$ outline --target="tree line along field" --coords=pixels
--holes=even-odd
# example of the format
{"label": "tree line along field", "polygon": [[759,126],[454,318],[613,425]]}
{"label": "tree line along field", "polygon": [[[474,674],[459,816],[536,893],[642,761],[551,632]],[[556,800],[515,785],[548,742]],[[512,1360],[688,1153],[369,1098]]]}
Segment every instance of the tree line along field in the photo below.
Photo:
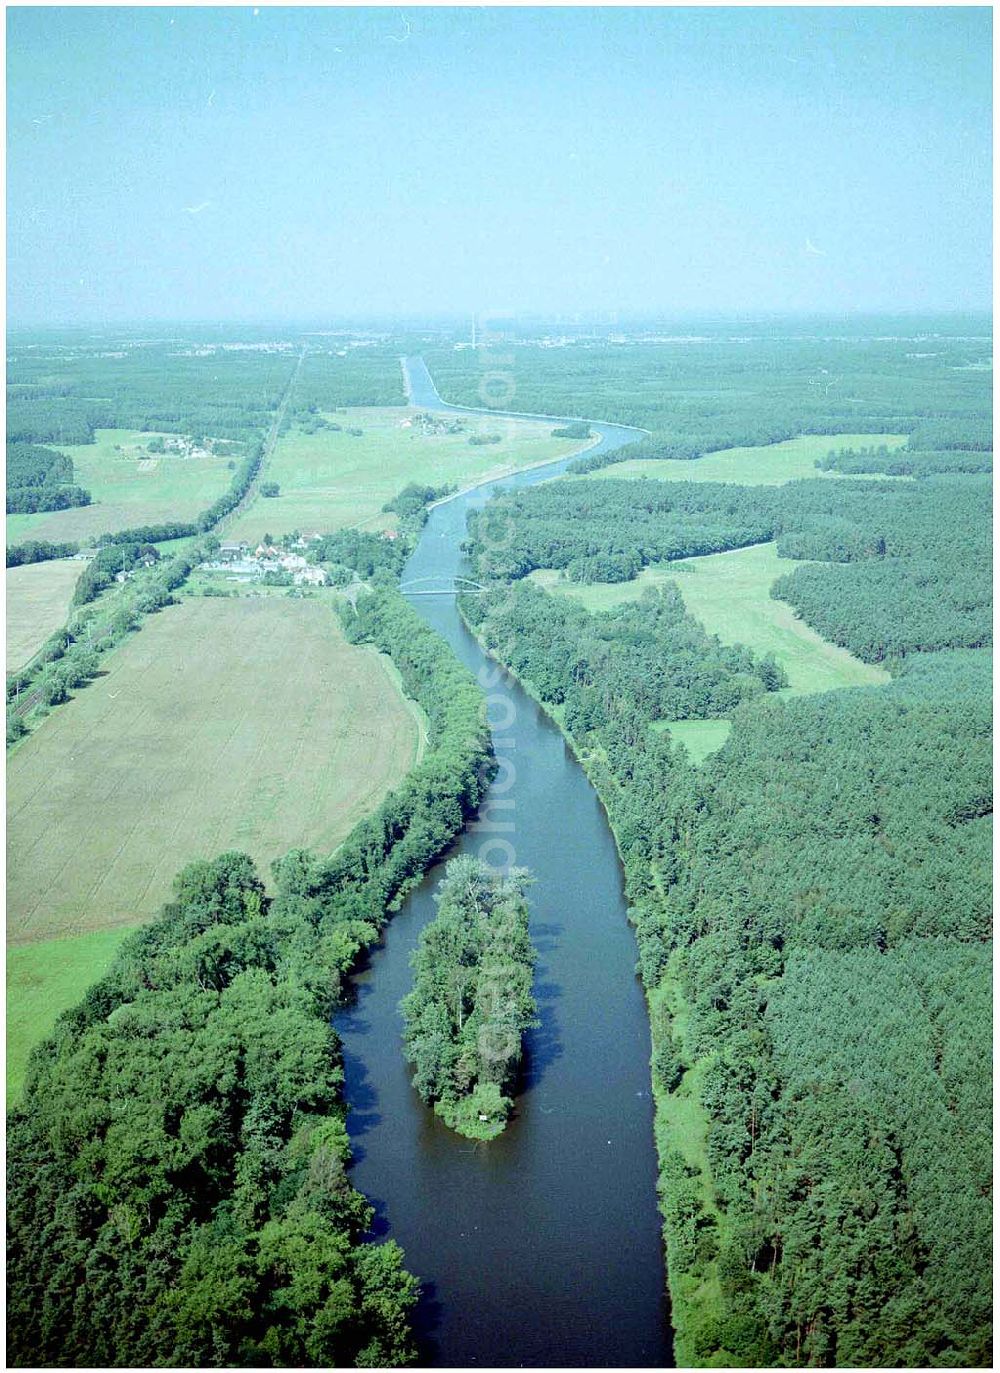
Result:
{"label": "tree line along field", "polygon": [[762,543],[740,549],[646,567],[634,580],[620,583],[573,583],[550,571],[531,573],[531,580],[553,592],[573,597],[590,610],[605,610],[640,598],[646,588],[670,582],[678,588],[689,611],[712,633],[728,644],[742,643],[760,654],[772,653],[788,675],[787,694],[804,694],[859,685],[871,685],[890,680],[884,669],[863,662],[848,651],[828,642],[794,614],[787,604],[771,597],[770,590],[777,578],[799,564],[795,560],[779,557],[774,543]]}
{"label": "tree line along field", "polygon": [[[552,424],[515,420],[436,417],[430,426],[421,425],[419,409],[374,407],[319,414],[327,426],[310,433],[298,423],[280,439],[263,476],[280,487],[278,498],[256,496],[244,512],[226,527],[227,537],[259,541],[265,532],[277,533],[292,530],[327,532],[351,526],[394,528],[396,519],[381,509],[409,483],[462,487],[524,467],[559,458],[581,450],[584,441],[552,437]],[[496,442],[470,443],[470,439],[494,438]]]}
{"label": "tree line along field", "polygon": [[346,645],[327,603],[192,599],[161,613],[114,655],[107,675],[77,696],[11,755],[8,773],[10,869],[8,929],[14,943],[128,923],[159,909],[181,858],[241,847],[266,869],[271,860],[298,842],[327,851],[401,778],[416,756],[418,727],[379,656]]}
{"label": "tree line along field", "polygon": [[93,443],[59,446],[73,461],[75,482],[91,492],[91,505],[34,514],[12,514],[7,516],[7,541],[13,544],[36,538],[55,542],[78,541],[136,526],[157,524],[170,520],[191,521],[226,489],[231,477],[231,457],[207,452],[191,458],[174,453],[147,454],[149,442],[171,435],[127,429],[97,429]]}
{"label": "tree line along field", "polygon": [[[14,945],[42,942],[61,958],[66,936],[127,927],[153,915],[167,898],[175,871],[192,858],[235,848],[251,853],[266,874],[270,861],[299,844],[328,853],[404,776],[416,758],[421,735],[416,717],[378,654],[346,643],[328,602],[192,599],[161,612],[111,657],[109,670],[19,745],[8,761],[8,941]],[[90,966],[83,961],[74,986],[61,979],[70,1003],[88,985]]]}
{"label": "tree line along field", "polygon": [[479,689],[445,644],[386,581],[343,616],[345,635],[391,656],[411,698],[427,714],[429,750],[398,787],[328,858],[293,849],[273,869],[275,891],[267,892],[247,855],[231,852],[185,865],[173,883],[173,899],[153,922],[128,937],[109,970],[60,1021],[29,1067],[23,1100],[10,1117],[8,1142],[9,1352],[14,1365],[170,1366],[395,1367],[417,1357],[408,1314],[419,1293],[396,1242],[372,1237],[373,1206],[351,1188],[340,1047],[330,1016],[344,1004],[348,974],[433,859],[443,853],[482,798],[495,772]]}
{"label": "tree line along field", "polygon": [[13,671],[28,662],[47,638],[65,622],[76,583],[82,569],[82,563],[71,559],[58,559],[6,569],[6,625],[7,671]]}
{"label": "tree line along field", "polygon": [[[391,680],[392,666],[358,668],[356,652],[341,643],[328,605],[272,608],[285,634],[249,633],[253,664],[242,660],[235,631],[214,648],[181,617],[177,636],[157,619],[107,661],[113,666],[21,745],[11,761],[11,794],[23,794],[22,772],[37,766],[33,796],[10,826],[12,938],[32,938],[30,991],[16,978],[11,990],[11,1053],[17,1060],[92,979],[109,948],[97,935],[84,935],[78,959],[66,957],[77,941],[64,930],[132,924],[156,912],[174,870],[196,851],[210,851],[216,843],[240,843],[266,860],[296,842],[332,843],[406,771],[422,727]],[[227,346],[195,330],[159,339],[110,333],[96,342],[72,332],[11,339],[8,372],[8,442],[49,446],[73,462],[73,482],[89,490],[91,505],[8,518],[8,540],[87,541],[106,532],[194,519],[227,490],[244,453],[261,440],[294,373],[297,387],[289,402],[307,420],[315,404],[400,404],[405,400],[398,357],[392,349],[331,347],[299,337],[281,345],[257,334]],[[151,654],[148,671],[150,716],[135,715],[133,727],[175,745],[161,695],[197,679],[185,661],[192,654],[219,667],[221,683],[198,686],[196,719],[183,709],[166,712],[196,730],[230,717],[243,719],[243,743],[277,761],[276,778],[302,754],[306,760],[293,782],[260,788],[245,775],[256,754],[199,779],[193,788],[203,812],[201,827],[182,799],[198,759],[181,743],[165,773],[127,773],[116,810],[107,767],[118,775],[130,748],[141,753],[144,740],[120,736],[120,716],[96,708],[130,666]],[[55,560],[11,569],[8,575],[8,667],[25,661],[65,619],[81,563]],[[370,706],[383,713],[384,740],[357,734],[372,756],[363,766],[345,740],[354,718]],[[255,744],[249,713],[259,681],[267,683],[263,733]],[[70,863],[61,849],[75,851],[89,816],[99,832]],[[286,677],[278,664],[295,661],[297,627],[305,626],[302,663]],[[337,708],[311,694],[325,680]],[[175,539],[160,552],[176,555],[191,541]],[[163,794],[144,802],[141,777]],[[192,612],[200,620],[214,611],[206,602]],[[321,647],[317,613],[330,643]],[[66,975],[66,962],[80,969],[75,979]],[[355,667],[341,673],[343,654]],[[92,777],[81,760],[95,759]],[[175,435],[188,441],[176,452]]]}

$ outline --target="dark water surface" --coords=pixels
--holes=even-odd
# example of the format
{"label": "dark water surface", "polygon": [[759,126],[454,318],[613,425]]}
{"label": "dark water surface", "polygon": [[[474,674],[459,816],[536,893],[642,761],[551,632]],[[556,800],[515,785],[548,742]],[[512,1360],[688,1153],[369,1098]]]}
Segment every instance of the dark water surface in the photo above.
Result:
{"label": "dark water surface", "polygon": [[[527,1035],[525,1071],[513,1118],[502,1136],[486,1144],[468,1141],[448,1130],[414,1093],[401,1049],[398,1003],[410,988],[409,956],[421,928],[435,914],[432,896],[444,868],[435,865],[392,921],[364,971],[356,977],[357,1004],[336,1021],[343,1039],[355,1184],[377,1207],[376,1233],[396,1237],[427,1292],[417,1313],[422,1362],[445,1366],[659,1366],[671,1363],[649,1085],[649,1031],[614,843],[596,795],[559,733],[530,698],[480,650],[448,596],[413,597],[412,605],[445,637],[486,690],[500,771],[477,820],[459,837],[448,855],[481,855],[496,866],[507,856],[532,869],[537,881],[529,891],[532,934],[540,955],[534,988],[542,1026]],[[461,549],[468,510],[480,507],[498,486],[530,485],[562,470],[563,462],[496,482],[435,507],[402,579],[416,590],[446,584],[463,568]],[[412,402],[426,409],[443,407],[420,358],[407,361]],[[608,447],[635,440],[636,430],[595,424]]]}

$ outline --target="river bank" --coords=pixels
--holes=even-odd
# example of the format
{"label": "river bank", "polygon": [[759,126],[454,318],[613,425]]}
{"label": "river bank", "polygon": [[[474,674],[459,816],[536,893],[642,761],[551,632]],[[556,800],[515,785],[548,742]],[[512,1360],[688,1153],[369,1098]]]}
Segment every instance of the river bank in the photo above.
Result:
{"label": "river bank", "polygon": [[[669,1294],[675,1362],[680,1367],[698,1364],[695,1330],[714,1314],[721,1301],[716,1263],[708,1262],[696,1283],[670,1260],[675,1241],[666,1204],[669,1187],[667,1179],[668,1155],[680,1153],[699,1174],[703,1202],[721,1232],[725,1221],[713,1193],[706,1149],[707,1117],[699,1095],[704,1063],[687,1070],[674,1091],[667,1091],[652,1070],[650,1078],[654,1107],[654,1136],[660,1175],[658,1190],[667,1260],[666,1279]],[[626,857],[612,814],[607,788],[618,784],[598,753],[582,748],[566,726],[562,708],[545,703],[534,685],[506,664],[485,643],[468,620],[459,599],[458,610],[469,633],[473,635],[485,655],[502,666],[556,726],[593,787],[614,840],[620,864]],[[686,1022],[690,1012],[678,979],[668,975],[659,986],[644,992],[649,1020],[651,1046],[650,1069],[661,1052],[672,1052],[671,1025]]]}
{"label": "river bank", "polygon": [[[394,918],[355,984],[356,1003],[337,1023],[344,1047],[349,1123],[356,1159],[352,1181],[376,1204],[378,1232],[396,1237],[426,1286],[417,1321],[422,1361],[445,1366],[665,1366],[671,1353],[656,1183],[648,1017],[635,972],[636,946],[628,923],[621,868],[600,801],[558,729],[508,674],[488,659],[465,628],[451,594],[412,600],[424,620],[442,634],[485,690],[499,772],[478,813],[442,861],[462,853],[531,868],[538,878],[530,893],[531,933],[540,955],[535,987],[540,1025],[525,1036],[525,1064],[513,1117],[502,1136],[485,1145],[456,1137],[415,1095],[401,1050],[398,1003],[411,987],[409,959],[423,925],[432,917],[441,864],[429,871]],[[528,485],[559,473],[571,457],[476,488],[433,509],[402,580],[452,585],[461,565],[466,515],[486,502],[495,486]],[[601,425],[599,443],[632,442],[632,430]]]}

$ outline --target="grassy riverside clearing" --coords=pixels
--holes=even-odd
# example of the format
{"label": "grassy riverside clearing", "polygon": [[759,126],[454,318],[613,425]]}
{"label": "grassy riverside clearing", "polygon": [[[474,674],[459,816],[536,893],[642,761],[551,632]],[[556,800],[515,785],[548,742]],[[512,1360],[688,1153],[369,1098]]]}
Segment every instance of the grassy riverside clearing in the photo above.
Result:
{"label": "grassy riverside clearing", "polygon": [[809,694],[848,686],[881,684],[889,680],[886,671],[864,663],[847,651],[829,643],[796,616],[789,604],[770,598],[770,589],[777,577],[801,564],[778,556],[774,542],[646,568],[631,582],[595,585],[571,583],[552,570],[531,573],[531,579],[548,590],[575,597],[590,610],[604,610],[627,601],[639,599],[646,587],[675,582],[689,611],[726,644],[742,643],[760,654],[771,652],[789,675],[788,695]]}
{"label": "grassy riverside clearing", "polygon": [[586,474],[588,478],[609,479],[651,477],[660,480],[735,482],[745,485],[780,485],[797,478],[818,478],[842,480],[846,474],[816,469],[815,462],[833,450],[884,446],[889,449],[902,448],[907,442],[907,435],[867,434],[841,434],[837,435],[804,435],[771,445],[725,449],[691,460],[633,460],[617,464]]}
{"label": "grassy riverside clearing", "polygon": [[271,861],[297,845],[328,853],[401,780],[417,756],[421,728],[377,653],[348,645],[329,607],[309,599],[190,599],[151,618],[113,657],[108,672],[63,706],[10,756],[8,772],[8,941],[14,944],[133,924],[154,914],[169,896],[173,875],[190,860],[234,848],[248,852],[266,876]]}
{"label": "grassy riverside clearing", "polygon": [[697,765],[723,746],[731,732],[731,722],[727,719],[712,719],[708,720],[684,720],[665,722],[656,722],[652,728],[668,731],[674,740],[684,745],[692,761]]}
{"label": "grassy riverside clearing", "polygon": [[[309,435],[296,428],[281,438],[262,475],[264,480],[278,483],[281,493],[276,499],[256,495],[246,510],[226,528],[225,538],[257,542],[265,532],[332,532],[349,526],[394,528],[397,517],[381,513],[383,505],[411,481],[434,486],[449,484],[461,487],[580,451],[586,441],[552,438],[553,423],[443,415],[443,421],[462,420],[462,432],[425,434],[412,422],[419,409],[390,408],[356,408],[324,416],[344,428],[339,432],[325,429]],[[471,435],[500,433],[502,442],[478,446],[468,443]],[[359,436],[347,433],[350,428],[363,430]]]}
{"label": "grassy riverside clearing", "polygon": [[[710,1120],[702,1101],[702,1091],[709,1064],[703,1057],[684,1072],[676,1090],[667,1093],[654,1070],[651,1078],[655,1106],[654,1136],[661,1169],[672,1151],[680,1154],[686,1165],[698,1171],[698,1194],[707,1214],[711,1216],[722,1233],[726,1218],[719,1208],[712,1184],[707,1147]],[[698,1280],[671,1264],[671,1234],[665,1233],[674,1332],[675,1356],[677,1367],[697,1365],[700,1361],[689,1344],[692,1317],[720,1318],[725,1312],[717,1264],[714,1259],[703,1264]],[[669,971],[659,985],[646,995],[650,1013],[654,1058],[671,1038],[676,1047],[684,1043],[691,1012],[681,994],[676,974]]]}
{"label": "grassy riverside clearing", "polygon": [[71,559],[60,559],[9,568],[6,573],[6,631],[7,671],[11,672],[25,665],[34,655],[48,636],[55,632],[66,620],[73,591],[85,564]]}
{"label": "grassy riverside clearing", "polygon": [[79,1001],[88,988],[105,973],[130,926],[12,947],[7,952],[6,1097],[8,1108],[20,1095],[27,1059],[32,1047],[50,1031],[59,1015]]}
{"label": "grassy riverside clearing", "polygon": [[7,520],[7,543],[14,544],[30,539],[83,540],[108,532],[172,520],[191,520],[209,506],[227,487],[233,475],[227,464],[239,460],[222,457],[188,458],[164,454],[147,459],[115,452],[116,444],[126,449],[145,448],[157,434],[133,430],[97,429],[93,445],[54,445],[74,460],[74,482],[91,492],[92,505],[47,513],[8,515]]}

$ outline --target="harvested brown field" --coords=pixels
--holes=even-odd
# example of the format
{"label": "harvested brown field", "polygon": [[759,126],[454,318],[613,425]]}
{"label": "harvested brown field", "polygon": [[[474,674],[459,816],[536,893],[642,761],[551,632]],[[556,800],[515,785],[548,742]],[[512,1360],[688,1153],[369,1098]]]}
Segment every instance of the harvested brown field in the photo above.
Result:
{"label": "harvested brown field", "polygon": [[347,644],[327,599],[190,599],[149,619],[142,630],[108,660],[108,671],[57,711],[10,755],[8,769],[8,941],[15,943],[130,925],[153,915],[169,896],[173,877],[186,862],[234,848],[249,852],[266,878],[272,860],[297,845],[328,853],[403,778],[421,748],[421,725],[380,654]]}
{"label": "harvested brown field", "polygon": [[9,568],[6,573],[6,627],[7,671],[13,671],[23,666],[34,656],[45,640],[66,621],[75,584],[83,568],[83,563],[69,559],[59,559]]}

